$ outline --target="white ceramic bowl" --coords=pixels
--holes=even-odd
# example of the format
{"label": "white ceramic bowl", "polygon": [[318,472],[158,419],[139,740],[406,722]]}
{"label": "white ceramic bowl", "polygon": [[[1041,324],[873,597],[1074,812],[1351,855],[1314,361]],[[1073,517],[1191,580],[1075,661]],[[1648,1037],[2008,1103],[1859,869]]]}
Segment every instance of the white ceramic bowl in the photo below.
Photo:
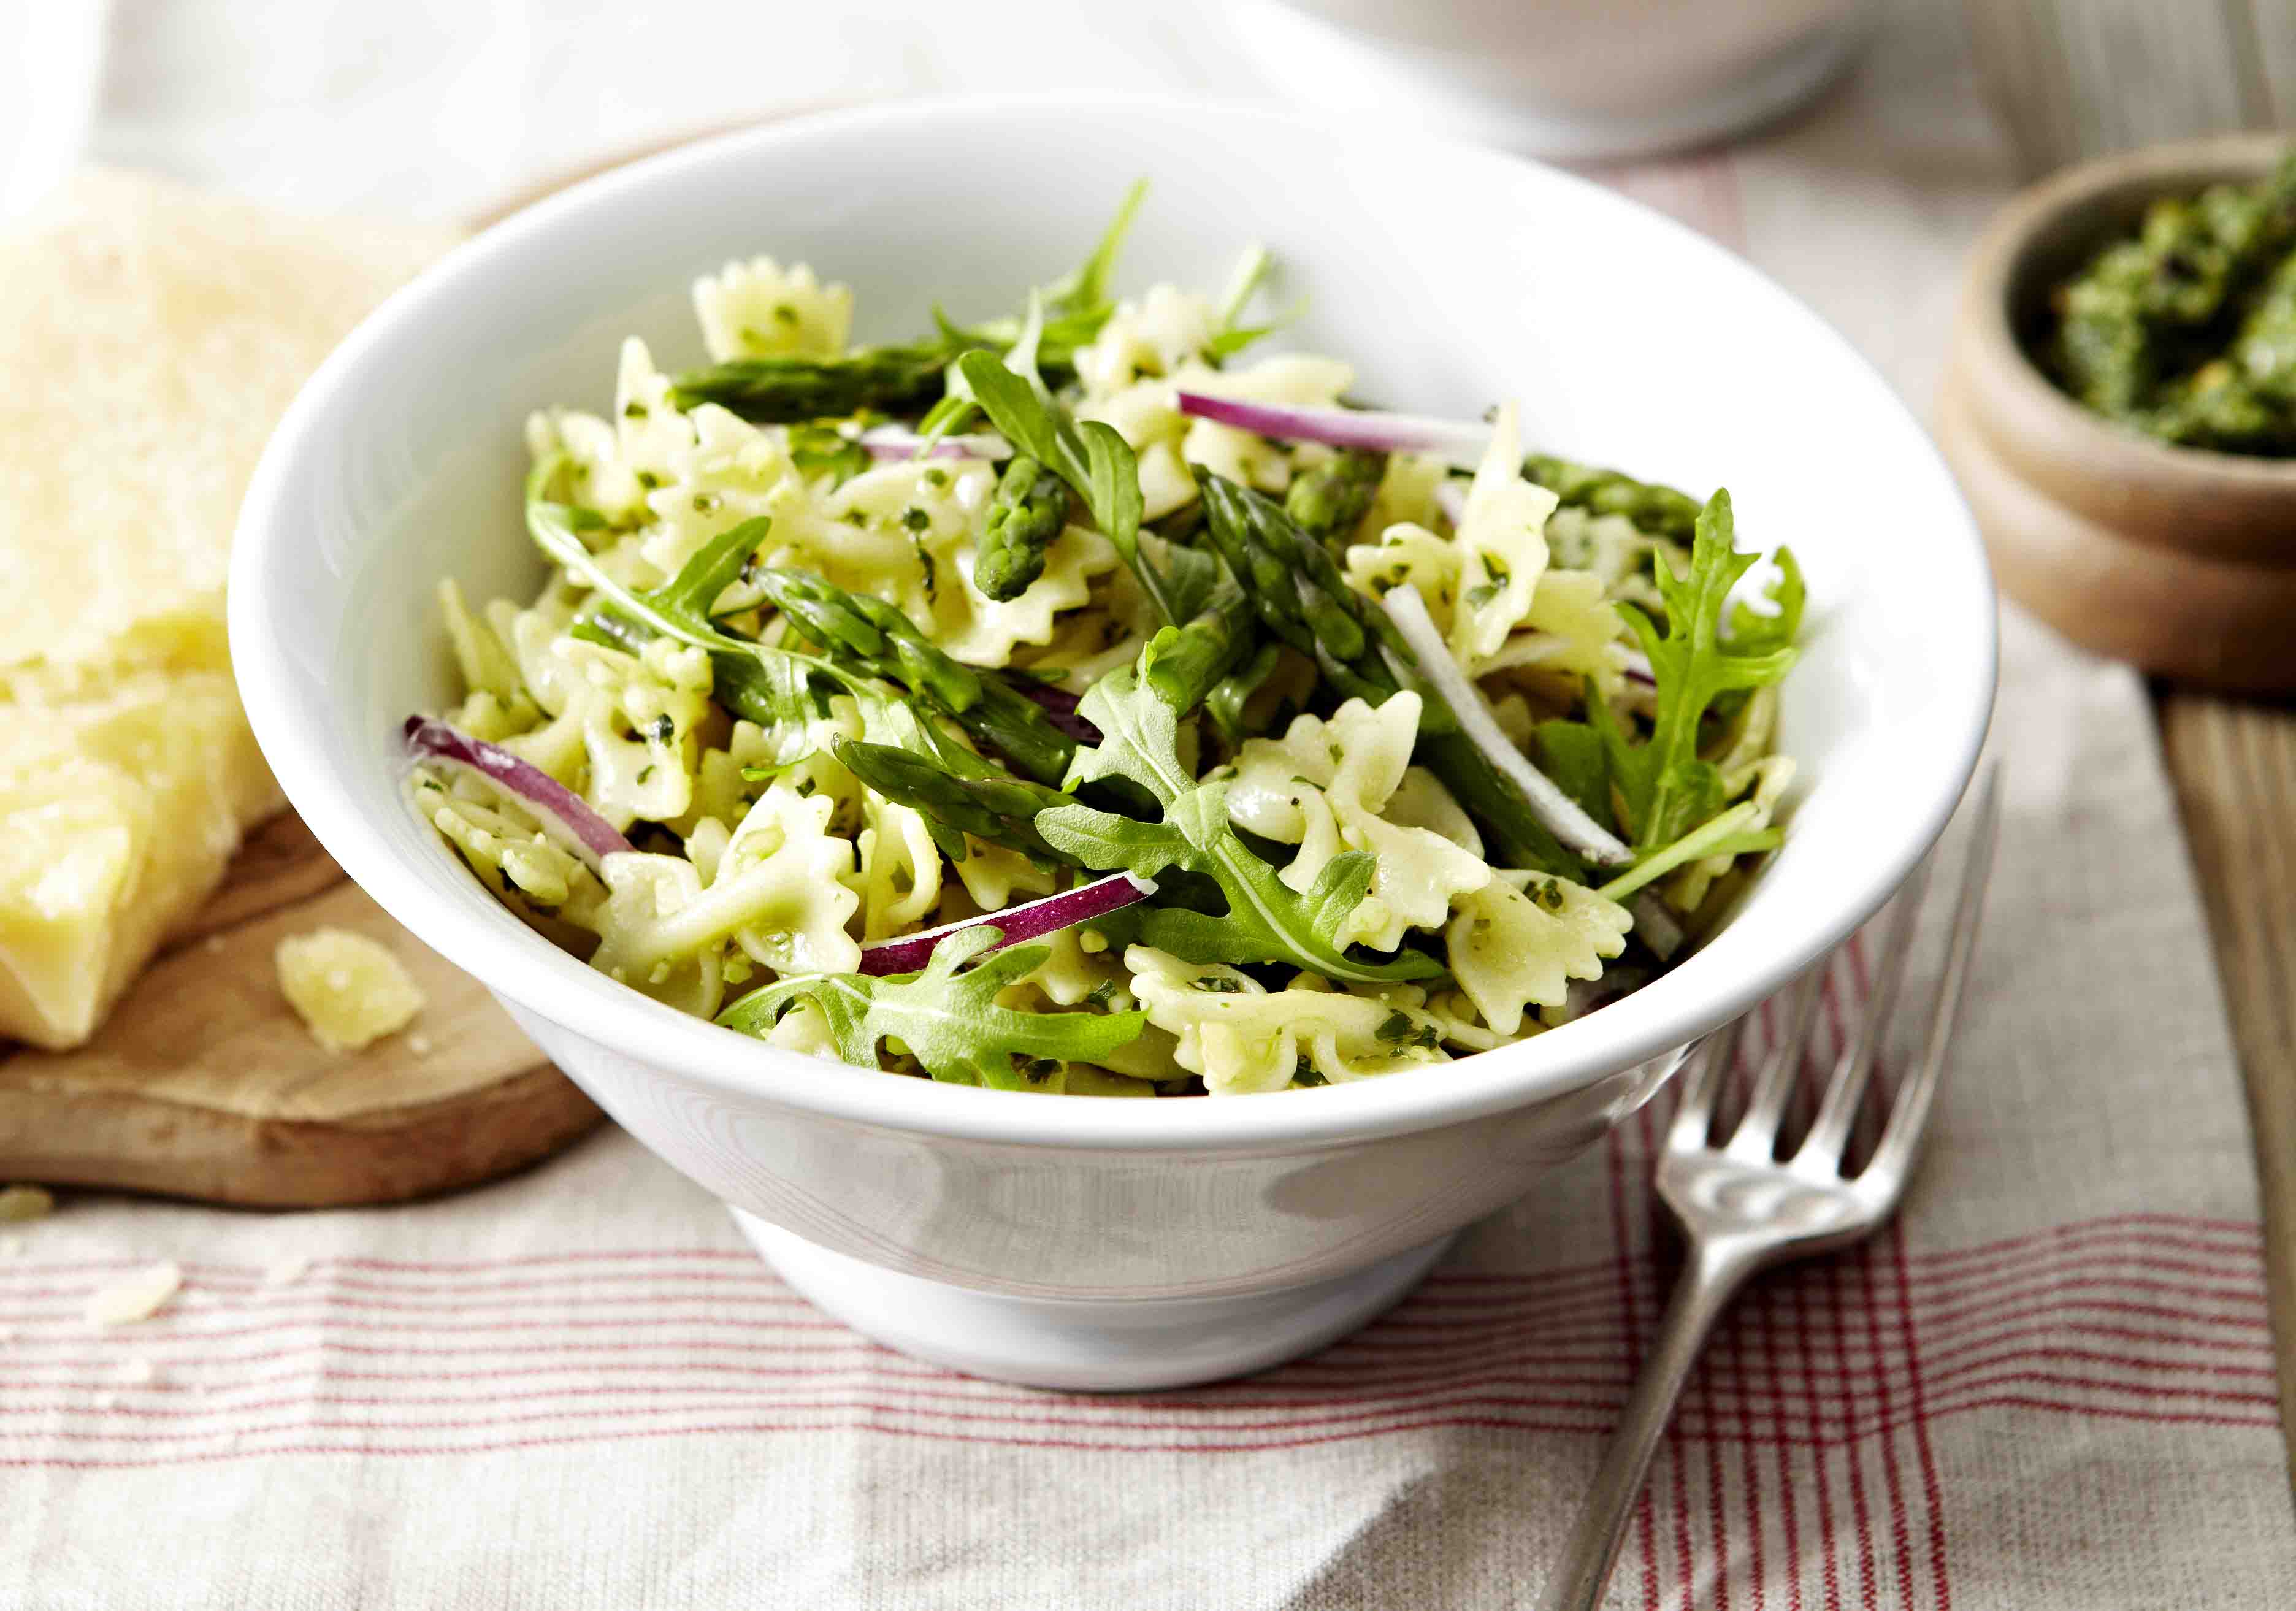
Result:
{"label": "white ceramic bowl", "polygon": [[[1457,1229],[1505,1204],[1651,1095],[1685,1045],[1767,995],[1874,911],[1941,829],[1974,761],[1994,686],[1993,596],[1976,535],[1930,442],[1875,374],[1818,319],[1734,257],[1588,182],[1498,155],[1274,113],[1094,95],[910,103],[823,116],[680,150],[586,183],[467,243],[374,313],[308,382],[271,442],[243,507],[231,580],[231,642],[250,719],[292,802],[345,869],[414,934],[488,985],[564,1070],[665,1160],[729,1203],[783,1273],[827,1308],[892,1344],[982,1373],[1062,1386],[1148,1386],[1233,1373],[1317,1346],[1401,1293]],[[408,807],[398,725],[454,695],[433,592],[450,573],[475,597],[530,593],[543,571],[521,530],[521,420],[535,407],[609,397],[618,339],[635,331],[669,365],[698,358],[685,289],[696,272],[766,249],[854,284],[864,339],[892,338],[922,326],[936,299],[961,316],[990,313],[1080,255],[1128,180],[1144,173],[1155,185],[1122,276],[1215,283],[1246,239],[1267,241],[1313,308],[1292,339],[1357,361],[1362,395],[1415,411],[1470,414],[1505,394],[1522,399],[1529,440],[1698,488],[1729,484],[1749,542],[1795,547],[1812,590],[1805,659],[1784,686],[1782,740],[1803,764],[1787,844],[1713,942],[1630,999],[1525,1043],[1439,1069],[1337,1088],[1233,1099],[1095,1101],[933,1085],[784,1054],[651,1002],[540,941],[492,900]]]}

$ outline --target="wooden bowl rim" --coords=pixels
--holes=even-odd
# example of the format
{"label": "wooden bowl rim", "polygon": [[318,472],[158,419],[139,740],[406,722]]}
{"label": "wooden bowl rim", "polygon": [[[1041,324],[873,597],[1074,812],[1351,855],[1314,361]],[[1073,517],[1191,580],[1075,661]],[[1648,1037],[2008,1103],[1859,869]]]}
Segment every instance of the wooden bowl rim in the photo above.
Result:
{"label": "wooden bowl rim", "polygon": [[2169,193],[2182,187],[2261,174],[2289,149],[2295,136],[2265,132],[2171,143],[2100,158],[2064,170],[2014,196],[1980,238],[1966,283],[1964,314],[1975,348],[1972,385],[2011,387],[2058,438],[2046,446],[2051,457],[2085,463],[2092,475],[2120,475],[2178,496],[2216,496],[2243,491],[2279,498],[2296,495],[2296,458],[2268,458],[2158,442],[2095,415],[2059,389],[2036,364],[2014,330],[2009,298],[2036,239],[2082,213],[2098,211],[2134,193]]}

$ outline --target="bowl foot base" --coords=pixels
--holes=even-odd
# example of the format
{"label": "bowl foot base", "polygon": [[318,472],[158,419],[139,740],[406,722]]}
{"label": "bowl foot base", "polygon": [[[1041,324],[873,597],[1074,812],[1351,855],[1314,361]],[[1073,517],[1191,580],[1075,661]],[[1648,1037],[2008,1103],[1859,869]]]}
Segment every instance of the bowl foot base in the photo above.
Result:
{"label": "bowl foot base", "polygon": [[1168,1300],[1073,1301],[1005,1295],[920,1278],[829,1251],[736,1209],[732,1211],[739,1228],[781,1278],[818,1308],[888,1348],[973,1376],[1035,1387],[1091,1391],[1148,1391],[1199,1384],[1253,1372],[1321,1349],[1393,1305],[1421,1279],[1451,1244],[1450,1236],[1324,1281],[1267,1293]]}

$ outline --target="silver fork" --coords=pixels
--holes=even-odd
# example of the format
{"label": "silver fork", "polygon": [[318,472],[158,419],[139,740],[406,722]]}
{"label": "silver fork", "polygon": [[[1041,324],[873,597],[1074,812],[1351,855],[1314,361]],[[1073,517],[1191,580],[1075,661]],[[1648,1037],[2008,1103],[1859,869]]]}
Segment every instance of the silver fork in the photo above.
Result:
{"label": "silver fork", "polygon": [[1872,990],[1854,1040],[1841,1050],[1806,1138],[1787,1159],[1776,1157],[1779,1129],[1793,1096],[1830,958],[1810,968],[1786,992],[1790,1029],[1764,1059],[1742,1117],[1726,1138],[1713,1134],[1717,1096],[1734,1057],[1742,1018],[1716,1032],[1694,1054],[1657,1173],[1657,1189],[1686,1235],[1688,1253],[1651,1356],[1633,1390],[1618,1432],[1579,1514],[1561,1570],[1546,1590],[1546,1611],[1591,1611],[1599,1605],[1615,1565],[1635,1500],[1699,1350],[1721,1313],[1749,1278],[1775,1264],[1845,1248],[1885,1223],[1902,1198],[1942,1072],[1970,969],[1998,826],[1998,769],[1989,769],[1979,788],[1959,893],[1923,1051],[1900,1084],[1868,1162],[1854,1174],[1844,1173],[1844,1158],[1903,978],[1932,855],[1907,880],[1887,922]]}

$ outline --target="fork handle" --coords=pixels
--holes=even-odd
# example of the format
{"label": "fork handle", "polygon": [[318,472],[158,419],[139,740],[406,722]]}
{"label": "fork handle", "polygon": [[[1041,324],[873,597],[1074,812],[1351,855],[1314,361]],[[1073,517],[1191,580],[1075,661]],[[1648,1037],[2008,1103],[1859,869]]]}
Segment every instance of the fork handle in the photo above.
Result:
{"label": "fork handle", "polygon": [[1696,1246],[1675,1286],[1652,1352],[1636,1384],[1605,1459],[1583,1503],[1559,1570],[1549,1583],[1543,1604],[1546,1611],[1596,1611],[1603,1597],[1646,1473],[1700,1349],[1724,1309],[1759,1265],[1756,1253],[1742,1244],[1725,1239]]}

